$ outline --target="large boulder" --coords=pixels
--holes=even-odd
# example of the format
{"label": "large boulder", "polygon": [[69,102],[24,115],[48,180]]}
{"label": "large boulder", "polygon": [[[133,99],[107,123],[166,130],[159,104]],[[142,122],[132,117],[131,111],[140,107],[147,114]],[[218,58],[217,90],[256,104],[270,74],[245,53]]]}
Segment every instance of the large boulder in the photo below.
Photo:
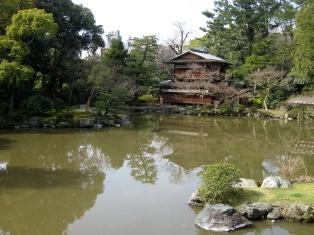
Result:
{"label": "large boulder", "polygon": [[272,205],[271,205],[267,203],[246,203],[242,205],[239,210],[241,214],[250,220],[258,220],[264,218],[266,218],[267,214],[273,210]]}
{"label": "large boulder", "polygon": [[281,207],[281,213],[284,219],[288,220],[293,221],[308,223],[314,222],[314,210],[312,206],[301,204],[294,204],[290,205],[286,205]]}
{"label": "large boulder", "polygon": [[279,220],[283,218],[283,217],[281,213],[279,208],[275,207],[274,207],[271,212],[270,211],[267,215],[267,219],[274,220]]}
{"label": "large boulder", "polygon": [[79,123],[79,127],[82,128],[89,128],[93,127],[94,123],[94,120],[89,118],[80,118]]}
{"label": "large boulder", "polygon": [[276,176],[269,176],[264,179],[261,187],[264,188],[287,188],[291,187],[291,182],[287,180],[280,178],[282,177]]}
{"label": "large boulder", "polygon": [[192,206],[203,206],[204,204],[204,202],[200,197],[198,190],[194,191],[196,192],[193,192],[188,202],[189,205]]}
{"label": "large boulder", "polygon": [[252,222],[251,222],[239,213],[232,207],[228,205],[220,204],[216,204],[214,205],[206,205],[203,209],[197,216],[195,223],[198,227],[202,228],[209,231],[220,232],[226,232],[231,231],[242,228],[252,225]]}

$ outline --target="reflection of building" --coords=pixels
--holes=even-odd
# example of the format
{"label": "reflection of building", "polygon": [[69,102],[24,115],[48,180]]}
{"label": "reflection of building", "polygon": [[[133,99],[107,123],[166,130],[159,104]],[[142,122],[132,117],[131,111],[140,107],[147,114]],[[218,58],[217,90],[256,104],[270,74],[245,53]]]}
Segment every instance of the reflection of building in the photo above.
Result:
{"label": "reflection of building", "polygon": [[[210,86],[210,82],[213,80],[221,81],[224,77],[225,69],[229,63],[222,59],[213,55],[212,55],[205,51],[195,50],[191,50],[177,56],[166,62],[167,63],[173,65],[172,74],[170,80],[165,82],[161,85],[160,92],[163,103],[186,104],[204,104],[212,102],[209,94],[203,94],[202,90],[206,90],[206,86]],[[196,70],[192,67],[196,65],[199,66]]]}

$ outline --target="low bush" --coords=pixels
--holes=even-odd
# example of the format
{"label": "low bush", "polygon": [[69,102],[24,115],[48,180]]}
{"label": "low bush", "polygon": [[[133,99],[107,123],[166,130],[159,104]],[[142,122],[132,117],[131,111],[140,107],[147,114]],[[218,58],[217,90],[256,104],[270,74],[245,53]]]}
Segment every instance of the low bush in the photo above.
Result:
{"label": "low bush", "polygon": [[32,96],[25,100],[22,105],[24,110],[28,111],[27,112],[27,113],[36,114],[42,114],[51,110],[52,110],[53,104],[53,102],[49,98],[38,95],[39,96]]}
{"label": "low bush", "polygon": [[240,182],[240,171],[233,165],[226,163],[217,163],[219,164],[205,165],[203,171],[201,174],[201,185],[199,191],[200,196],[204,202],[213,203],[225,203],[231,201],[236,193],[239,189],[235,188],[234,185]]}
{"label": "low bush", "polygon": [[74,116],[72,113],[59,113],[58,115],[57,113],[56,120],[57,123],[62,122],[71,122],[69,123],[73,122]]}
{"label": "low bush", "polygon": [[157,102],[159,100],[151,95],[143,95],[138,98],[138,99],[141,103],[145,103],[152,104]]}
{"label": "low bush", "polygon": [[55,100],[54,98],[53,104],[53,108],[54,108],[56,112],[60,112],[65,109],[66,106],[64,101],[62,99],[58,98],[56,98]]}

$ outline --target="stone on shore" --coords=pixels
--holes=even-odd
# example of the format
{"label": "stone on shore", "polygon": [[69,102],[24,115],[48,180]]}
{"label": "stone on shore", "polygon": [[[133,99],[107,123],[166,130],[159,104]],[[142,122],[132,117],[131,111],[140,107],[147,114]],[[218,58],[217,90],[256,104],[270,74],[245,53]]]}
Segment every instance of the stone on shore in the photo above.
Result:
{"label": "stone on shore", "polygon": [[279,220],[283,218],[283,217],[279,209],[280,208],[274,207],[271,212],[270,211],[267,215],[267,219],[274,220]]}
{"label": "stone on shore", "polygon": [[259,220],[263,218],[266,218],[267,214],[273,210],[272,205],[267,203],[246,203],[242,205],[239,210],[241,214],[250,220]]}
{"label": "stone on shore", "polygon": [[198,227],[202,228],[208,231],[221,232],[226,232],[231,231],[242,228],[252,225],[252,222],[247,219],[239,213],[232,207],[228,205],[222,204],[216,204],[214,205],[206,205],[204,208],[197,216],[195,223]]}
{"label": "stone on shore", "polygon": [[292,221],[308,223],[310,223],[314,222],[314,210],[312,206],[301,204],[291,204],[293,205],[289,205],[281,206],[281,213],[284,219]]}
{"label": "stone on shore", "polygon": [[55,126],[58,128],[70,128],[71,126],[71,124],[67,122],[60,122]]}
{"label": "stone on shore", "polygon": [[201,199],[199,194],[197,189],[195,192],[193,192],[188,202],[188,205],[193,206],[203,206],[204,204],[203,200]]}
{"label": "stone on shore", "polygon": [[89,118],[80,118],[79,123],[79,127],[82,128],[89,128],[93,127],[94,123],[94,120]]}
{"label": "stone on shore", "polygon": [[264,179],[261,187],[264,188],[287,188],[291,187],[291,185],[290,181],[280,178],[282,177],[276,176],[269,176]]}

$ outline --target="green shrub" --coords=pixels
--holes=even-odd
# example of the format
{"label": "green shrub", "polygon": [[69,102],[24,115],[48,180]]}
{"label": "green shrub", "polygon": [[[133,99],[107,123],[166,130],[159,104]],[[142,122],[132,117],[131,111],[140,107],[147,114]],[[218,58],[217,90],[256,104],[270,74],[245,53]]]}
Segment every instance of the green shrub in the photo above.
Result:
{"label": "green shrub", "polygon": [[258,109],[262,108],[263,106],[263,100],[260,98],[256,98],[252,100],[253,107],[254,107]]}
{"label": "green shrub", "polygon": [[139,97],[138,100],[142,103],[147,103],[152,104],[157,102],[159,100],[151,95],[143,95]]}
{"label": "green shrub", "polygon": [[73,122],[74,116],[72,113],[59,113],[56,117],[56,121],[57,123],[62,122],[71,122],[69,123]]}
{"label": "green shrub", "polygon": [[58,112],[59,112],[63,110],[64,108],[65,110],[65,106],[66,106],[64,101],[62,99],[58,98],[57,98],[55,99],[54,99],[53,103],[53,107],[57,113]]}
{"label": "green shrub", "polygon": [[53,106],[53,102],[49,98],[41,96],[31,96],[23,102],[23,109],[25,109],[28,113],[35,114],[42,114],[51,110]]}
{"label": "green shrub", "polygon": [[219,164],[205,165],[203,171],[201,174],[201,186],[199,190],[200,195],[203,201],[211,203],[225,203],[231,200],[238,189],[232,186],[236,185],[235,184],[240,182],[240,171],[233,165],[226,163],[217,163]]}

